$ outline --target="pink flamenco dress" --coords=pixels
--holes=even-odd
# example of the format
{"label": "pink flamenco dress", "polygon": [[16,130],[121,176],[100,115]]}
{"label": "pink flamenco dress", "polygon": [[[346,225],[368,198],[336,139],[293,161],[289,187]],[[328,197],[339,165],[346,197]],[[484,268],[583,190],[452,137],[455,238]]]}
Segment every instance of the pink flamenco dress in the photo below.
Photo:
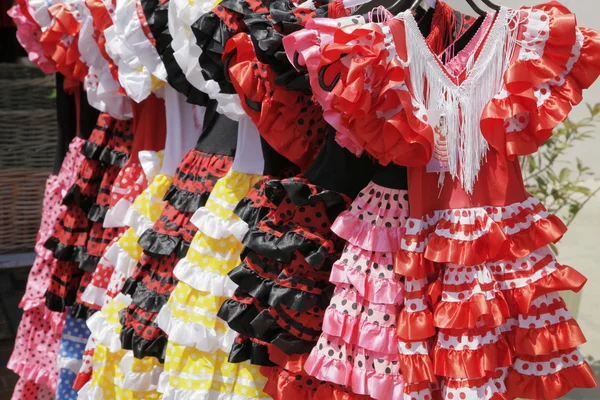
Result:
{"label": "pink flamenco dress", "polygon": [[[577,348],[586,341],[557,291],[566,290],[579,291],[587,280],[571,267],[559,264],[548,245],[557,242],[567,230],[563,223],[525,190],[517,156],[534,153],[582,97],[582,90],[589,87],[600,74],[600,65],[594,55],[600,51],[600,38],[596,32],[577,26],[575,16],[557,2],[513,10],[502,7],[459,54],[465,68],[446,67],[426,43],[411,13],[402,13],[385,25],[369,24],[338,28],[329,22],[317,20],[307,25],[308,30],[292,34],[286,43],[288,56],[298,50],[300,62],[307,66],[314,94],[325,110],[325,117],[338,131],[339,142],[359,153],[365,150],[385,165],[394,162],[408,166],[410,216],[395,259],[394,271],[404,277],[405,298],[396,323],[398,341],[411,351],[420,346],[432,346],[428,357],[407,357],[403,371],[423,371],[422,360],[432,364],[434,376],[430,385],[411,397],[429,399],[434,388],[442,399],[557,399],[575,388],[595,388],[597,380]],[[405,376],[407,386],[415,383]]]}
{"label": "pink flamenco dress", "polygon": [[59,344],[64,322],[65,313],[53,312],[46,308],[44,295],[51,276],[52,265],[57,262],[51,251],[42,246],[52,234],[54,225],[67,208],[62,203],[63,198],[75,180],[77,171],[84,158],[79,152],[85,140],[75,136],[69,147],[58,175],[51,175],[46,182],[42,218],[35,248],[37,256],[30,271],[25,293],[19,305],[24,312],[18,330],[14,350],[7,366],[21,377],[13,393],[12,399],[52,399],[57,386],[58,372],[55,367]]}

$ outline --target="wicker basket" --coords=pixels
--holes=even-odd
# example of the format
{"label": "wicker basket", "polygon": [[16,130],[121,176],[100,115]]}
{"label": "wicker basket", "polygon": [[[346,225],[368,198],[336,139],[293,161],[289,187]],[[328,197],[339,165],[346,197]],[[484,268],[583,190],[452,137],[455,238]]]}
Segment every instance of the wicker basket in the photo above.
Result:
{"label": "wicker basket", "polygon": [[25,165],[30,168],[41,168],[50,169],[54,163],[56,134],[58,129],[55,110],[17,111],[0,110],[0,168],[19,168]]}
{"label": "wicker basket", "polygon": [[12,168],[0,170],[0,208],[0,253],[6,253],[22,251],[31,251],[34,247],[37,234],[39,228],[43,197],[45,188],[45,183],[50,171],[30,168]]}
{"label": "wicker basket", "polygon": [[44,76],[44,73],[38,68],[34,66],[28,66],[20,64],[4,63],[0,63],[0,80],[15,80],[26,79],[39,78]]}
{"label": "wicker basket", "polygon": [[0,94],[0,110],[29,110],[46,109],[48,110],[56,108],[55,91],[55,80],[54,76],[43,76],[29,79],[1,80],[0,83],[1,87]]}

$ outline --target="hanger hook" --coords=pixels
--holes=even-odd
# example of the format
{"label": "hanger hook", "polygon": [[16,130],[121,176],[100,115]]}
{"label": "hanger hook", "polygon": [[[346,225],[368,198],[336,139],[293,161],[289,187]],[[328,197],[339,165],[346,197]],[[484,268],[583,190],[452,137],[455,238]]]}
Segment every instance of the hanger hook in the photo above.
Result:
{"label": "hanger hook", "polygon": [[328,68],[332,65],[330,64],[319,70],[318,81],[319,79],[319,84],[321,88],[322,89],[327,92],[331,92],[334,88],[338,82],[341,76],[340,72],[336,75],[331,84],[327,85],[324,80],[324,76],[326,72],[327,68]]}

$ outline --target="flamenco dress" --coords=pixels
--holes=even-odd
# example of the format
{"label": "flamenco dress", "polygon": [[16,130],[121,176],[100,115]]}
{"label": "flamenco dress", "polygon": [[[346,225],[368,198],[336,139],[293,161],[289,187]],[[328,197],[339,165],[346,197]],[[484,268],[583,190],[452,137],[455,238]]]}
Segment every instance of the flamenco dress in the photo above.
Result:
{"label": "flamenco dress", "polygon": [[[118,240],[125,231],[124,223],[114,223],[116,213],[111,213],[112,223],[107,224],[106,217],[109,213],[111,205],[133,201],[146,185],[145,176],[142,172],[141,159],[145,161],[148,172],[153,169],[153,165],[161,163],[156,152],[164,147],[166,130],[165,123],[165,102],[152,94],[141,103],[134,103],[133,140],[124,151],[112,150],[112,157],[119,165],[113,171],[119,174],[111,176],[113,184],[99,194],[97,202],[87,215],[94,223],[88,244],[88,252],[80,267],[86,270],[79,289],[76,303],[72,310],[86,310],[79,315],[88,319],[91,313],[101,309],[103,302],[103,295],[114,270],[112,265],[102,262],[103,256],[109,246]],[[93,335],[88,341],[83,357],[84,363],[73,387],[78,390],[91,378],[93,354],[96,344],[96,339]]]}
{"label": "flamenco dress", "polygon": [[[59,344],[64,322],[64,313],[52,312],[46,308],[44,295],[51,276],[52,264],[57,262],[52,253],[42,245],[51,234],[53,226],[65,211],[66,207],[62,203],[62,199],[70,186],[75,182],[76,172],[83,160],[80,150],[85,140],[77,135],[71,142],[57,174],[50,175],[46,182],[42,212],[42,217],[35,245],[36,258],[30,271],[24,295],[19,304],[23,312],[15,340],[15,346],[7,367],[21,376],[12,395],[12,399],[51,399],[56,389],[58,374],[55,365]],[[68,129],[60,130],[61,136],[72,137]],[[75,125],[71,133],[75,133]]]}
{"label": "flamenco dress", "polygon": [[[208,101],[208,96],[190,84],[182,70],[175,60],[174,49],[172,45],[173,38],[170,32],[170,27],[173,23],[172,18],[177,19],[181,14],[178,15],[177,7],[173,2],[167,1],[144,0],[141,3],[145,18],[148,23],[148,27],[153,37],[156,50],[164,65],[166,72],[166,79],[170,86],[185,97],[189,103],[205,107]],[[193,9],[197,9],[200,4],[204,3],[212,5],[212,2],[204,1],[202,2],[185,2],[185,7]],[[191,23],[197,19],[196,17],[186,26],[189,34]],[[190,18],[186,14],[185,17]]]}
{"label": "flamenco dress", "polygon": [[[228,361],[236,363],[248,361],[252,364],[272,367],[263,369],[267,382],[263,391],[273,398],[314,398],[318,396],[350,396],[344,389],[309,378],[303,371],[304,362],[319,336],[325,309],[331,297],[333,289],[328,279],[333,262],[341,253],[345,243],[330,230],[333,220],[348,207],[350,201],[372,177],[372,162],[365,157],[357,158],[337,145],[332,131],[312,166],[304,174],[281,180],[273,180],[265,184],[264,199],[268,212],[255,226],[251,226],[243,239],[242,263],[229,273],[229,277],[238,286],[234,293],[221,307],[217,315],[239,334],[234,343]],[[348,171],[352,171],[352,180],[348,179]]]}
{"label": "flamenco dress", "polygon": [[227,325],[215,315],[223,301],[234,292],[235,286],[227,277],[227,273],[237,265],[242,248],[241,240],[249,227],[232,211],[262,177],[264,163],[260,137],[256,128],[247,117],[239,120],[236,155],[231,168],[225,176],[217,181],[205,205],[197,210],[191,220],[198,230],[192,241],[186,257],[179,261],[173,272],[178,282],[166,305],[162,307],[157,317],[158,327],[168,335],[169,340],[166,350],[164,371],[160,377],[158,390],[162,393],[163,399],[175,399],[192,398],[205,399],[217,397],[260,399],[269,398],[262,391],[265,381],[258,368],[247,363],[233,364],[226,361],[235,337],[235,332],[229,330]]}
{"label": "flamenco dress", "polygon": [[[89,399],[101,397],[108,398],[116,396],[123,398],[148,395],[141,385],[129,386],[120,367],[120,362],[126,363],[131,361],[129,357],[123,361],[126,351],[122,350],[119,335],[121,327],[118,312],[130,303],[131,298],[120,292],[126,280],[131,274],[142,253],[142,249],[137,243],[140,235],[146,230],[151,228],[160,215],[165,203],[162,199],[172,181],[177,165],[187,150],[193,147],[200,134],[202,126],[197,124],[203,117],[203,108],[184,103],[186,99],[171,88],[165,87],[165,102],[167,121],[167,136],[161,170],[154,171],[154,166],[144,169],[149,186],[136,198],[123,217],[125,224],[130,227],[121,238],[107,250],[103,258],[104,267],[112,271],[107,287],[94,287],[89,290],[98,298],[102,297],[102,310],[88,320],[88,325],[97,342],[96,349],[93,355],[92,379],[79,392],[79,398]],[[141,367],[152,368],[152,363]],[[138,374],[139,382],[144,378]]]}
{"label": "flamenco dress", "polygon": [[[464,56],[472,66],[458,75],[445,68],[426,46],[411,15],[403,13],[388,25],[390,33],[376,25],[348,28],[343,39],[320,28],[301,38],[300,33],[287,54],[299,49],[308,68],[314,92],[337,130],[385,164],[412,158],[409,174],[410,218],[395,261],[396,273],[422,281],[438,276],[415,308],[403,307],[398,322],[400,340],[414,341],[437,336],[432,350],[433,370],[440,379],[442,398],[559,398],[575,387],[594,387],[596,380],[576,347],[586,341],[573,318],[569,315],[557,290],[580,290],[586,279],[568,266],[559,265],[547,245],[560,240],[566,229],[557,217],[548,214],[540,202],[525,192],[517,156],[533,153],[581,99],[581,90],[590,86],[599,73],[591,57],[599,44],[596,32],[577,26],[575,17],[559,3],[553,3],[514,10],[501,8],[479,41]],[[319,84],[319,73],[334,66],[338,80],[329,91]],[[351,76],[347,72],[365,50],[374,55],[359,75]],[[368,80],[365,90],[350,96],[351,88]],[[471,110],[458,122],[457,108]],[[423,98],[423,81],[429,82],[429,97]],[[455,153],[453,146],[460,144],[469,150]],[[488,80],[485,86],[476,84],[483,76]]]}
{"label": "flamenco dress", "polygon": [[165,337],[155,326],[154,320],[158,312],[165,303],[176,281],[172,276],[173,269],[178,260],[186,254],[191,240],[197,229],[190,221],[192,214],[205,203],[217,180],[229,170],[235,153],[237,130],[237,124],[215,112],[214,104],[205,115],[204,130],[195,148],[189,151],[179,164],[174,180],[164,197],[166,204],[161,215],[152,228],[141,236],[139,242],[145,252],[125,286],[122,292],[132,295],[133,302],[121,318],[125,328],[121,332],[123,347],[132,350],[137,357],[151,356],[162,360],[164,356]]}

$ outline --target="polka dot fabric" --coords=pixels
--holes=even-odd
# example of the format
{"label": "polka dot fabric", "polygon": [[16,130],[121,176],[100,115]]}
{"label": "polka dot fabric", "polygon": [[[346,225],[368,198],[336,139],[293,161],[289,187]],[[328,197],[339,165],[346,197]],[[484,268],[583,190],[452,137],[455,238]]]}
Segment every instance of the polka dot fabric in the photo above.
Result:
{"label": "polka dot fabric", "polygon": [[90,333],[84,320],[76,319],[68,315],[65,324],[63,334],[60,344],[59,356],[57,362],[57,367],[60,372],[56,396],[57,399],[77,399],[77,391],[72,388],[82,362],[83,355]]}
{"label": "polka dot fabric", "polygon": [[[324,311],[331,297],[331,286],[327,280],[334,259],[338,257],[343,248],[343,241],[333,234],[330,228],[333,221],[348,205],[349,201],[344,195],[322,189],[309,183],[304,178],[291,178],[280,181],[267,182],[266,186],[279,186],[272,193],[277,195],[270,199],[277,206],[269,212],[266,217],[248,231],[243,240],[242,264],[229,273],[230,278],[239,286],[232,297],[224,303],[218,314],[234,330],[252,341],[236,341],[229,358],[241,361],[250,358],[250,354],[263,352],[262,359],[266,365],[273,365],[269,358],[275,350],[280,353],[283,360],[305,355],[310,352],[319,337]],[[286,196],[279,199],[282,189]],[[287,361],[276,360],[284,365]]]}
{"label": "polka dot fabric", "polygon": [[123,348],[133,350],[136,357],[140,358],[147,356],[163,359],[166,340],[164,334],[156,325],[156,316],[169,297],[177,281],[173,273],[176,264],[186,253],[197,228],[191,221],[191,217],[200,206],[204,205],[217,180],[226,174],[232,163],[232,157],[220,155],[213,155],[193,149],[184,158],[178,168],[172,184],[164,198],[167,203],[161,215],[152,228],[141,236],[139,242],[146,254],[141,258],[132,275],[125,284],[124,292],[132,296],[132,303],[122,314],[122,321],[124,328],[121,333]]}
{"label": "polka dot fabric", "polygon": [[404,300],[404,283],[400,276],[395,275],[393,261],[395,252],[399,249],[400,240],[408,215],[408,198],[406,190],[389,189],[372,182],[361,191],[350,207],[337,218],[332,227],[333,232],[348,241],[340,259],[334,263],[329,280],[337,287],[324,316],[323,333],[307,360],[305,368],[308,373],[322,380],[346,386],[355,393],[369,396],[375,399],[389,399],[404,398],[404,379],[401,370],[415,368],[415,365],[403,365],[396,332],[397,319]]}
{"label": "polka dot fabric", "polygon": [[179,282],[169,299],[158,315],[158,325],[169,337],[165,361],[165,371],[160,381],[164,383],[159,389],[163,394],[163,399],[173,399],[199,395],[210,396],[216,395],[255,399],[269,398],[262,391],[265,381],[258,368],[247,363],[233,364],[227,361],[227,354],[233,343],[236,334],[217,315],[220,306],[233,291],[235,287],[227,277],[227,273],[237,265],[243,247],[240,241],[248,226],[233,213],[235,206],[242,200],[261,177],[230,170],[227,175],[217,182],[205,206],[199,209],[192,218],[192,222],[199,228],[190,246],[187,256],[178,263],[174,273]]}
{"label": "polka dot fabric", "polygon": [[84,142],[81,138],[73,138],[58,175],[49,177],[46,183],[41,223],[35,248],[37,255],[29,274],[25,293],[19,305],[24,311],[16,336],[14,348],[7,366],[21,377],[14,393],[22,399],[49,398],[55,390],[58,378],[55,364],[65,315],[46,310],[44,294],[51,281],[51,273],[53,264],[58,262],[43,244],[51,234],[53,226],[67,208],[60,204],[68,188],[73,184],[78,166],[83,162],[83,156],[79,153]]}

